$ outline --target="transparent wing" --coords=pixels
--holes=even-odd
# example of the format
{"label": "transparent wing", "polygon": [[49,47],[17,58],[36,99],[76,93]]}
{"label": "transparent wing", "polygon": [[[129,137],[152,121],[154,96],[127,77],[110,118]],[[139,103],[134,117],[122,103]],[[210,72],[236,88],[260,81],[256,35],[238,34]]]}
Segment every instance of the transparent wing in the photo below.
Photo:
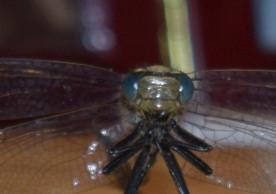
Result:
{"label": "transparent wing", "polygon": [[185,174],[201,180],[225,186],[231,189],[235,189],[258,194],[273,194],[276,190],[276,114],[275,110],[276,84],[276,72],[270,71],[253,71],[231,70],[221,70],[217,71],[211,71],[201,72],[194,74],[195,93],[192,99],[186,106],[183,114],[180,119],[182,126],[215,147],[208,153],[195,153],[207,162],[214,170],[214,175],[207,178],[203,175],[187,164],[183,164],[183,170]]}
{"label": "transparent wing", "polygon": [[[205,99],[200,99],[199,103],[205,103],[207,100],[209,104],[214,105],[236,111],[260,116],[265,117],[268,115],[275,115],[276,101],[275,102],[276,90],[276,71],[252,70],[215,70],[211,71],[199,72],[193,75],[194,79],[195,88],[196,92],[201,94],[199,96]],[[195,100],[199,100],[198,96]]]}
{"label": "transparent wing", "polygon": [[[97,193],[97,189],[101,188],[105,185],[119,189],[119,181],[123,179],[122,173],[109,176],[102,176],[100,170],[101,164],[106,161],[105,149],[105,145],[111,138],[118,139],[124,132],[120,126],[120,124],[123,113],[118,112],[119,108],[115,102],[113,104],[100,105],[81,109],[74,111],[44,118],[5,128],[1,130],[0,156],[0,183],[1,193],[6,194],[19,194],[39,193],[43,194],[56,193]],[[104,141],[103,135],[108,135],[109,140]],[[101,130],[102,135],[98,134]]]}
{"label": "transparent wing", "polygon": [[2,59],[0,61],[0,120],[7,120],[34,117],[69,111],[93,105],[94,104],[111,102],[118,98],[121,81],[121,75],[105,69],[87,65],[73,63],[43,60],[21,59]]}

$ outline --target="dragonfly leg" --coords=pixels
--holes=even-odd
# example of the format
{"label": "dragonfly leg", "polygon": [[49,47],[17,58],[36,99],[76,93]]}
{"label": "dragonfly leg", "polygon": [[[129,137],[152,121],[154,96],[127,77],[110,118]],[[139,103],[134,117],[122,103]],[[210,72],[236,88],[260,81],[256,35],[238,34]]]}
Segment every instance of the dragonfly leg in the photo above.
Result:
{"label": "dragonfly leg", "polygon": [[197,151],[208,151],[212,149],[212,146],[208,144],[204,141],[199,138],[188,132],[184,129],[182,128],[172,119],[169,126],[173,131],[177,135],[184,141],[188,144],[189,144],[194,147]]}
{"label": "dragonfly leg", "polygon": [[207,164],[202,160],[190,151],[184,146],[178,145],[174,145],[173,143],[170,145],[172,149],[180,155],[186,160],[189,162],[199,170],[205,174],[208,175],[212,174],[212,170],[209,166],[208,164]]}
{"label": "dragonfly leg", "polygon": [[131,134],[130,134],[122,140],[110,148],[109,151],[112,152],[112,150],[120,149],[120,148],[128,146],[134,142],[135,140],[141,136],[142,136],[141,132],[143,131],[145,127],[144,125],[144,121],[140,121],[135,128]]}
{"label": "dragonfly leg", "polygon": [[134,167],[132,171],[132,176],[131,174],[130,180],[125,191],[125,194],[133,194],[137,193],[137,191],[145,176],[150,168],[154,162],[158,151],[154,146],[149,145],[145,147],[139,155],[135,163]]}
{"label": "dragonfly leg", "polygon": [[114,158],[102,169],[103,173],[104,174],[108,174],[115,170],[115,169],[119,167],[123,164],[136,153],[140,150],[140,147],[135,147],[132,149],[130,149],[119,154]]}
{"label": "dragonfly leg", "polygon": [[145,143],[144,139],[141,139],[139,140],[132,145],[128,146],[125,146],[119,147],[115,149],[116,148],[111,148],[107,150],[107,153],[111,156],[115,157],[120,154],[126,152],[130,151],[128,150],[141,149],[141,147],[143,147]]}
{"label": "dragonfly leg", "polygon": [[169,134],[167,134],[166,137],[167,140],[170,145],[177,147],[177,146],[182,147],[186,149],[196,151],[203,152],[207,152],[208,150],[203,149],[200,147],[197,146],[199,145],[195,145],[190,143],[185,143],[187,142],[177,140],[177,139]]}
{"label": "dragonfly leg", "polygon": [[[113,157],[111,160],[103,169],[103,173],[105,174],[109,174],[110,173],[114,170],[122,165],[136,153],[142,148],[140,147],[145,145],[146,138],[142,138],[139,132],[144,128],[144,124],[142,120],[130,135],[129,135],[121,141],[116,144],[111,148],[106,151]],[[139,137],[141,138],[137,140],[138,136]]]}
{"label": "dragonfly leg", "polygon": [[161,142],[157,142],[158,146],[159,149],[165,161],[171,175],[178,189],[179,193],[180,194],[189,194],[189,192],[186,184],[182,175],[181,169],[180,168],[173,154],[170,150],[170,145],[166,144],[168,143]]}

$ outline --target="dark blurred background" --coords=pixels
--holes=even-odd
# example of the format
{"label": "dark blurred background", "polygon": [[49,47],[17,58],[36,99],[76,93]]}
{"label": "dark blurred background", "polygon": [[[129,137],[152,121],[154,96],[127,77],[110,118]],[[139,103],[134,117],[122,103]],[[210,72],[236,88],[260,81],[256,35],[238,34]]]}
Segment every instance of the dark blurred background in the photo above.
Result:
{"label": "dark blurred background", "polygon": [[240,1],[214,0],[203,1],[197,0],[142,0],[138,1],[116,0],[57,0],[53,1],[45,0],[14,0],[10,1],[0,0],[0,57],[15,57],[53,59],[88,63],[109,66],[122,71],[146,64],[166,63],[173,64],[178,64],[181,68],[190,65],[199,68],[276,68],[276,19],[276,0],[244,0]]}

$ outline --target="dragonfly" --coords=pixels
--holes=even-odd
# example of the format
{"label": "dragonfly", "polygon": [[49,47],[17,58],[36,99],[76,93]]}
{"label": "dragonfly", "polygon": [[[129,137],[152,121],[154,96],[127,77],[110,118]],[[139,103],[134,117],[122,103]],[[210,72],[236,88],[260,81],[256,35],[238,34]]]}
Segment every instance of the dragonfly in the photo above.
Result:
{"label": "dragonfly", "polygon": [[3,124],[0,130],[0,185],[2,194],[31,193],[96,193],[98,189],[107,185],[117,185],[122,188],[121,193],[132,194],[138,192],[148,174],[149,169],[156,161],[163,158],[175,183],[176,193],[189,194],[189,185],[185,181],[186,177],[238,191],[256,194],[274,194],[276,190],[276,122],[275,118],[276,72],[267,70],[240,70],[236,69],[220,70],[209,70],[185,73],[162,66],[152,66],[138,69],[127,74],[118,73],[109,69],[83,64],[58,61],[28,59],[0,58],[0,118]]}

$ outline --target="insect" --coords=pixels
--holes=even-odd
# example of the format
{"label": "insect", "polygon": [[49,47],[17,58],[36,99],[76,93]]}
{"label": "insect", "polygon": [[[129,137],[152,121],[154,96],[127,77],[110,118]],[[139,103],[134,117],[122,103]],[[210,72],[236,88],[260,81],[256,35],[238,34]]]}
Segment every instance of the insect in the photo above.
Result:
{"label": "insect", "polygon": [[[134,157],[134,163],[124,191],[128,194],[137,193],[150,167],[154,164],[156,155],[160,152],[166,163],[176,185],[178,193],[188,194],[189,191],[183,177],[188,176],[204,182],[212,183],[238,191],[260,194],[274,194],[276,185],[276,169],[274,165],[276,160],[275,119],[275,90],[276,72],[256,70],[220,70],[204,71],[187,74],[159,66],[153,66],[137,70],[126,75],[93,66],[65,62],[23,59],[0,59],[0,81],[0,119],[5,120],[14,120],[17,124],[0,128],[0,135],[0,182],[2,193],[79,193],[92,192],[103,185],[112,184],[123,177],[122,172],[115,176],[104,175],[112,172]],[[175,152],[183,158],[177,161]],[[107,147],[109,156],[104,153]]]}

